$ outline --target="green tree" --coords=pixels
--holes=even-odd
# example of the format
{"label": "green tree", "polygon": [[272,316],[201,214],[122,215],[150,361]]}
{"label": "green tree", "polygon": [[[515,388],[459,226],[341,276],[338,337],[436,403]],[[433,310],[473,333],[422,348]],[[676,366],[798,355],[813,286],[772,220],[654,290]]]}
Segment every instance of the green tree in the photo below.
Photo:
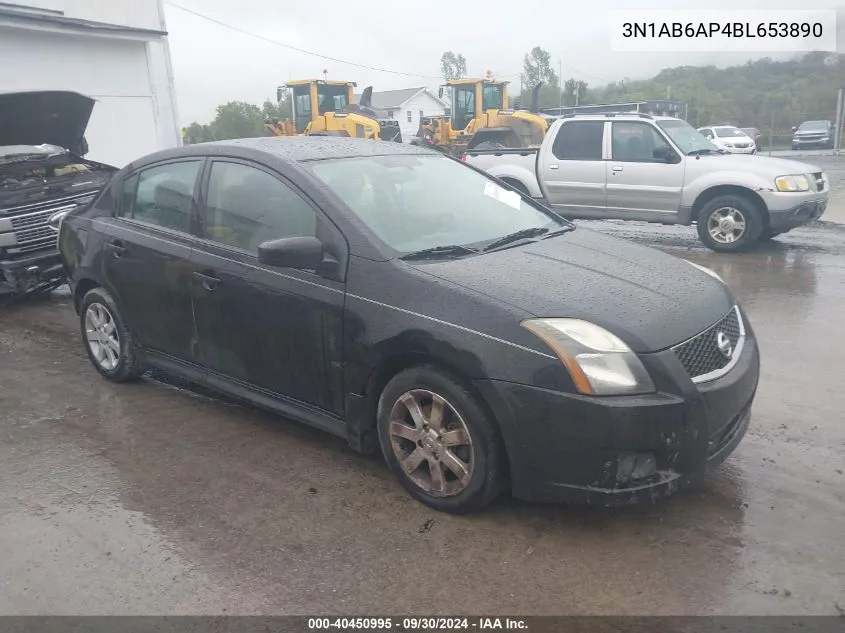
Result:
{"label": "green tree", "polygon": [[262,109],[255,105],[241,101],[234,101],[217,107],[217,116],[209,125],[211,133],[216,140],[257,137],[266,135],[266,131]]}
{"label": "green tree", "polygon": [[552,68],[550,60],[550,54],[542,48],[537,46],[524,56],[523,65],[523,83],[529,90],[534,87],[537,83],[542,82],[549,87],[556,88],[559,84],[559,78]]}
{"label": "green tree", "polygon": [[564,105],[577,105],[589,103],[589,98],[587,90],[588,86],[586,82],[570,78],[563,82],[563,99]]}
{"label": "green tree", "polygon": [[467,73],[466,60],[462,54],[456,54],[450,50],[443,53],[441,57],[441,69],[442,75],[445,80],[458,79],[466,77]]}

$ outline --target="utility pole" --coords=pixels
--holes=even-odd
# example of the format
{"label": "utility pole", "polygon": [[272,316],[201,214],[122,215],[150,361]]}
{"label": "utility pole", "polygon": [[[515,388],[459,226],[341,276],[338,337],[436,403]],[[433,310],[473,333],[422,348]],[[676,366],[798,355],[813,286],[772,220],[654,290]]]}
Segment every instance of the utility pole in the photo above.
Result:
{"label": "utility pole", "polygon": [[772,110],[771,123],[770,132],[769,155],[771,155],[773,145],[773,141],[775,121],[775,114],[774,103],[772,106]]}
{"label": "utility pole", "polygon": [[558,79],[559,85],[559,107],[562,107],[563,97],[563,86],[564,86],[562,78],[562,60],[559,59],[559,75]]}
{"label": "utility pole", "polygon": [[575,106],[579,106],[580,86],[580,82],[576,80],[575,87]]}
{"label": "utility pole", "polygon": [[837,109],[835,127],[834,132],[835,136],[834,141],[834,154],[838,155],[841,148],[841,130],[842,126],[843,110],[845,110],[845,103],[843,103],[843,98],[845,98],[845,89],[840,88],[838,91],[837,100]]}

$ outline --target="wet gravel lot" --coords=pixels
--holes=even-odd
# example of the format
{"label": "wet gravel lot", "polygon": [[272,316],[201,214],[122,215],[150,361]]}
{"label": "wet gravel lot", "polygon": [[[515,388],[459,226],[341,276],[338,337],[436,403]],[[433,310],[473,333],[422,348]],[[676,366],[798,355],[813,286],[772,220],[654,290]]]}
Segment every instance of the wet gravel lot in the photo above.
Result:
{"label": "wet gravel lot", "polygon": [[[608,511],[527,504],[504,498],[483,514],[460,518],[435,513],[409,499],[379,460],[358,456],[333,437],[264,413],[151,379],[132,385],[109,385],[90,367],[79,340],[77,321],[67,296],[61,293],[0,310],[0,614],[313,613],[362,614],[833,614],[845,610],[845,333],[845,225],[828,222],[796,230],[755,251],[740,255],[718,255],[699,246],[693,229],[591,221],[583,226],[620,235],[711,267],[723,276],[748,309],[762,349],[762,376],[750,431],[736,453],[705,483],[657,505]],[[830,172],[835,196],[825,220],[845,220],[845,158],[806,157]]]}

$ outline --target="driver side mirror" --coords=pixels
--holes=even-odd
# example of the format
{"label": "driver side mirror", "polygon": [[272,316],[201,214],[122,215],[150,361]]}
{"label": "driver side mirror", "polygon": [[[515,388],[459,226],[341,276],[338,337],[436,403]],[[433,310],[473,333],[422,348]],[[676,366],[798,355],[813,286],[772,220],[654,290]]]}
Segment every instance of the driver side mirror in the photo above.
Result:
{"label": "driver side mirror", "polygon": [[797,130],[797,126],[792,126],[791,129],[792,131],[796,131]]}
{"label": "driver side mirror", "polygon": [[312,270],[319,271],[323,268],[324,262],[323,246],[321,241],[315,237],[291,237],[267,241],[258,246],[258,259],[260,263],[272,266],[304,270]]}
{"label": "driver side mirror", "polygon": [[679,156],[668,146],[661,146],[654,149],[653,154],[653,158],[658,161],[668,163],[675,163],[679,162]]}

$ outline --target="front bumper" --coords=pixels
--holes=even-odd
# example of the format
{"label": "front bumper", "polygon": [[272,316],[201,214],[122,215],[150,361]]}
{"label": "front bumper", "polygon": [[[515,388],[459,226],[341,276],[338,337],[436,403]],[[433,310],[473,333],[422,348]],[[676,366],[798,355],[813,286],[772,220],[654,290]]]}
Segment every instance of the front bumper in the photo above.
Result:
{"label": "front bumper", "polygon": [[832,139],[829,138],[825,139],[792,139],[792,147],[796,149],[807,148],[822,148],[822,149],[831,147],[832,143]]}
{"label": "front bumper", "polygon": [[[716,380],[696,385],[689,379],[671,350],[642,356],[644,364],[657,379],[659,393],[641,396],[609,397],[587,397],[501,381],[478,381],[477,386],[497,415],[504,436],[510,464],[511,483],[514,496],[531,501],[575,503],[608,507],[658,500],[694,482],[722,462],[732,453],[746,432],[759,376],[759,352],[750,329],[741,355],[731,372]],[[629,476],[632,456],[649,456],[656,464],[656,472],[640,479]]]}
{"label": "front bumper", "polygon": [[752,145],[746,148],[731,148],[725,147],[724,150],[725,151],[732,154],[752,154],[756,153],[757,149],[756,145]]}
{"label": "front bumper", "polygon": [[62,279],[66,275],[57,248],[51,248],[14,259],[0,259],[0,293],[23,293],[42,284]]}
{"label": "front bumper", "polygon": [[825,211],[828,203],[828,199],[826,195],[824,197],[811,199],[802,201],[784,210],[769,210],[769,220],[771,229],[775,231],[786,231],[815,221],[821,218]]}

